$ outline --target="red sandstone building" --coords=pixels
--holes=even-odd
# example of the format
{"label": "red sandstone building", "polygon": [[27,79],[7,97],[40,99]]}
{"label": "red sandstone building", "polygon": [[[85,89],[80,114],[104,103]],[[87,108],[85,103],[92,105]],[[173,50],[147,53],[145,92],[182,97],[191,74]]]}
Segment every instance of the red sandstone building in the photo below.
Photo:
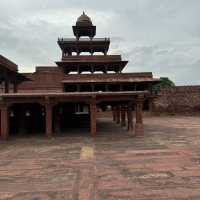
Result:
{"label": "red sandstone building", "polygon": [[[1,86],[0,101],[0,109],[1,113],[0,117],[1,139],[7,139],[10,134],[45,133],[48,137],[67,131],[67,127],[79,126],[81,127],[88,123],[90,129],[91,135],[95,137],[96,133],[96,116],[98,110],[104,111],[111,108],[113,112],[113,120],[124,127],[127,126],[127,129],[137,135],[143,134],[143,123],[142,114],[144,101],[153,98],[152,85],[158,82],[158,79],[153,78],[152,73],[124,73],[122,72],[128,62],[122,60],[121,55],[108,55],[110,40],[109,38],[94,38],[96,34],[96,28],[89,17],[83,13],[78,19],[75,26],[73,26],[73,32],[76,38],[62,38],[58,39],[58,44],[62,52],[62,59],[56,62],[57,66],[47,67],[36,67],[35,73],[18,73],[18,66],[4,57],[0,55],[0,82]],[[135,112],[135,126],[133,123],[133,109]],[[85,55],[86,52],[91,55]]]}

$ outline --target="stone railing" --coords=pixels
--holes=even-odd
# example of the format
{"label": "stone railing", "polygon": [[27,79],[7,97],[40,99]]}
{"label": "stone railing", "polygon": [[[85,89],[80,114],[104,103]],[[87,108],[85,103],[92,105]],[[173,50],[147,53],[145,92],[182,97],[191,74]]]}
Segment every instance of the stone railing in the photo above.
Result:
{"label": "stone railing", "polygon": [[110,42],[110,38],[94,38],[91,40],[88,38],[81,38],[78,40],[75,38],[58,38],[58,42],[77,42],[75,41],[80,42],[91,42],[89,41],[96,42]]}

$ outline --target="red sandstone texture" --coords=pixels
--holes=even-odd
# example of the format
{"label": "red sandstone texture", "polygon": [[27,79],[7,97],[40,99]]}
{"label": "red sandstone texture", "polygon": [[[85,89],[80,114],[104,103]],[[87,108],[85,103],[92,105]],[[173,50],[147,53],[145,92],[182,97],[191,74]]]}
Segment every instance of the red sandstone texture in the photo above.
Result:
{"label": "red sandstone texture", "polygon": [[176,87],[162,90],[159,94],[158,98],[154,100],[154,111],[158,113],[162,113],[165,112],[174,114],[177,113],[200,113],[200,86],[178,86]]}
{"label": "red sandstone texture", "polygon": [[52,92],[63,92],[63,85],[61,81],[63,80],[64,74],[58,67],[36,67],[36,71],[33,73],[26,73],[22,74],[24,75],[32,81],[26,81],[19,85],[18,91],[23,93],[24,92],[32,92],[30,93],[39,92],[47,92],[45,91]]}
{"label": "red sandstone texture", "polygon": [[144,121],[145,125],[145,137],[133,137],[132,133],[129,133],[118,125],[114,124],[110,118],[102,118],[97,121],[97,138],[94,140],[86,130],[72,130],[51,140],[34,135],[30,137],[21,138],[18,136],[0,144],[0,200],[93,200],[183,200],[200,200],[200,194],[200,117],[145,117]]}

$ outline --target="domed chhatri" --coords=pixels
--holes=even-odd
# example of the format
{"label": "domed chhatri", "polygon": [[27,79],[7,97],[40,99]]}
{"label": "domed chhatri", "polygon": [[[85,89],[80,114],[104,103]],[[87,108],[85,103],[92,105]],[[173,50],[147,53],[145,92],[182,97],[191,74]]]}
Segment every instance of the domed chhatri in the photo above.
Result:
{"label": "domed chhatri", "polygon": [[86,15],[84,11],[83,10],[83,14],[77,19],[76,26],[93,26],[91,19],[91,18]]}
{"label": "domed chhatri", "polygon": [[78,18],[76,22],[76,24],[77,25],[73,26],[73,30],[75,37],[76,35],[77,40],[79,40],[79,38],[83,36],[88,36],[91,40],[96,34],[96,26],[93,25],[91,18],[86,15],[84,11],[83,14],[79,17]]}

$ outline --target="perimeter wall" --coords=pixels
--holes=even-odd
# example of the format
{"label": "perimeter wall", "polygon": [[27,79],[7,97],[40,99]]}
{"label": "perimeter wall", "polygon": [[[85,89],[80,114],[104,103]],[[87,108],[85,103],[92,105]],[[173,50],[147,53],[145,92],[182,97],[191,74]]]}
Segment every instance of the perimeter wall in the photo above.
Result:
{"label": "perimeter wall", "polygon": [[200,85],[198,86],[177,86],[173,88],[161,90],[158,95],[159,95],[157,99],[154,100],[152,107],[153,112],[158,113],[183,114],[183,113],[187,114],[194,113],[200,114]]}

